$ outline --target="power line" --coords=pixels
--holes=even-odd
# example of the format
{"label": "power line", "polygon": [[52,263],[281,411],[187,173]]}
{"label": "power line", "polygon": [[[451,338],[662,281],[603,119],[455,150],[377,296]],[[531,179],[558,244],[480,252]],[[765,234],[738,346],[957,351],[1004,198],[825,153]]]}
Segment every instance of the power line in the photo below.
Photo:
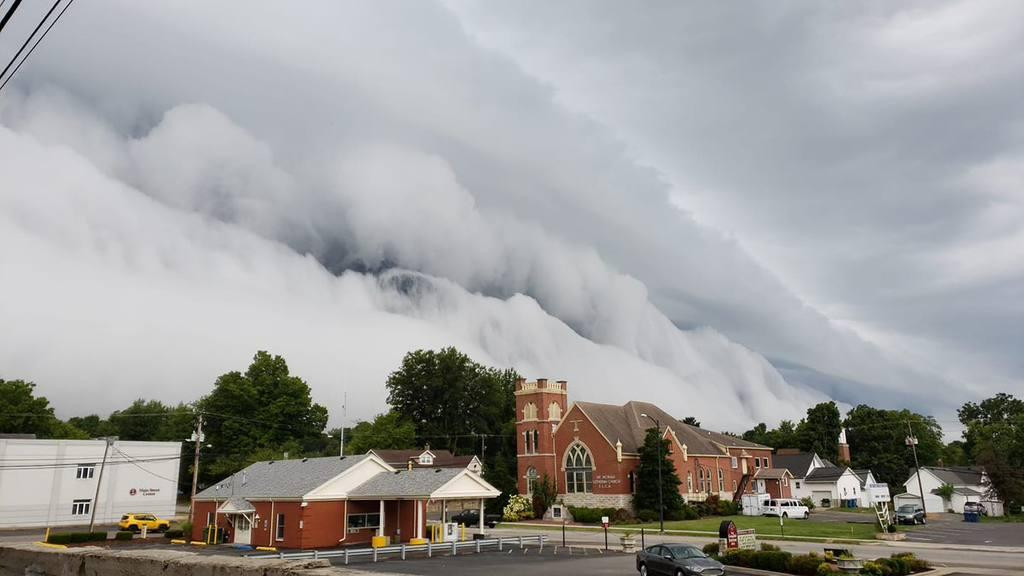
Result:
{"label": "power line", "polygon": [[153,472],[150,470],[136,463],[136,459],[133,459],[128,455],[115,446],[115,451],[127,458],[129,462],[138,468],[151,475],[173,483],[177,484],[181,481],[178,479],[172,479]]}
{"label": "power line", "polygon": [[[4,28],[15,12],[19,6],[22,0],[14,0],[13,4],[7,13],[3,17],[0,21],[0,32],[2,32]],[[0,8],[3,4],[3,0],[0,0]]]}
{"label": "power line", "polygon": [[[40,37],[36,41],[25,56],[18,64],[7,79],[0,85],[0,92],[15,75],[24,63],[31,55],[39,44],[72,4],[75,0],[68,0],[67,4],[63,8],[49,25]],[[15,57],[17,57],[43,24],[49,17],[55,8],[59,5],[62,0],[56,0],[56,2],[43,19],[19,50]],[[14,60],[11,61],[0,75],[3,79],[3,73],[6,73],[11,64]]]}

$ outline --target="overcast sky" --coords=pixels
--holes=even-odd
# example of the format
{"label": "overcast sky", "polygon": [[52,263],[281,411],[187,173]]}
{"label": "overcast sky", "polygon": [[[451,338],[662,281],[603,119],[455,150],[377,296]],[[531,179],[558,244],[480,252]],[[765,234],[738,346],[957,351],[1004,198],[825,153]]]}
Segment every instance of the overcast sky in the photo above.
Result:
{"label": "overcast sky", "polygon": [[[949,429],[959,403],[1024,387],[1024,5],[1018,2],[702,2],[438,2],[170,3],[94,0],[74,5],[0,97],[0,377],[33,379],[64,416],[113,410],[138,397],[189,401],[208,391],[219,373],[244,368],[257,348],[283,354],[339,423],[341,398],[348,390],[350,418],[366,418],[384,409],[384,379],[409,349],[455,345],[485,363],[570,382],[571,398],[598,402],[655,401],[671,412],[734,431],[801,415],[808,405],[825,399],[931,412]],[[8,59],[47,7],[27,1],[0,39],[0,55]]]}

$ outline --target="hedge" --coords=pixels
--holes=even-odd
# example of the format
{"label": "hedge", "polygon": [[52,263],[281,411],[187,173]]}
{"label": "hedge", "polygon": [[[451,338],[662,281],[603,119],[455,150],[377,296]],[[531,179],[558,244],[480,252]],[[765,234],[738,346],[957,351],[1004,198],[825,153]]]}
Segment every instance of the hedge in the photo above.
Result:
{"label": "hedge", "polygon": [[129,541],[133,539],[133,533],[129,531],[117,531],[115,535],[114,539],[118,541]]}
{"label": "hedge", "polygon": [[630,523],[634,521],[633,515],[628,510],[621,508],[616,509],[611,507],[604,508],[600,507],[577,507],[569,506],[568,509],[575,522],[584,523],[600,523],[602,518],[607,516],[611,523],[619,524],[622,523]]}
{"label": "hedge", "polygon": [[58,544],[66,544],[81,543],[97,541],[103,541],[107,540],[107,532],[71,532],[69,533],[50,533],[47,539],[47,543]]}
{"label": "hedge", "polygon": [[[815,576],[834,573],[833,567],[822,557],[814,553],[803,555],[793,555],[787,552],[769,549],[757,551],[753,550],[734,550],[723,555],[718,559],[724,564],[780,572],[802,576]],[[929,564],[925,561],[917,558],[911,553],[897,553],[888,558],[880,558],[866,563],[860,574],[867,576],[906,576],[929,569]],[[716,547],[713,543],[704,547],[706,553],[712,554]]]}
{"label": "hedge", "polygon": [[170,539],[181,539],[184,535],[184,531],[179,529],[171,529],[164,532],[164,537]]}
{"label": "hedge", "polygon": [[735,550],[727,553],[719,559],[724,564],[780,572],[785,572],[792,556],[789,552],[776,551]]}

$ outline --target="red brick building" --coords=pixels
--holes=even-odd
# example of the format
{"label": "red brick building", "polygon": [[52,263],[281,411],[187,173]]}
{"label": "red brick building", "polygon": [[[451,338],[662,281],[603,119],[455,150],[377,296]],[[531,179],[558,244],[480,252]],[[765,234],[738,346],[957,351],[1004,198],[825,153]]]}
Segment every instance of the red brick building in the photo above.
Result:
{"label": "red brick building", "polygon": [[631,508],[639,457],[646,431],[658,422],[660,433],[670,441],[670,455],[681,481],[680,492],[686,500],[703,500],[713,493],[727,500],[738,500],[743,493],[767,493],[777,497],[790,497],[789,475],[786,471],[772,468],[772,448],[683,423],[653,404],[633,401],[621,406],[585,402],[567,403],[567,382],[539,379],[534,382],[520,381],[516,383],[518,485],[520,493],[532,493],[535,484],[545,475],[555,480],[560,501],[573,506]]}
{"label": "red brick building", "polygon": [[427,468],[395,469],[374,454],[367,455],[258,462],[197,494],[193,502],[193,522],[192,539],[202,541],[207,525],[226,530],[226,542],[256,546],[308,549],[370,543],[373,536],[386,536],[392,542],[404,542],[425,537],[428,502],[474,499],[483,510],[484,500],[498,496],[500,492],[474,472],[464,468]]}

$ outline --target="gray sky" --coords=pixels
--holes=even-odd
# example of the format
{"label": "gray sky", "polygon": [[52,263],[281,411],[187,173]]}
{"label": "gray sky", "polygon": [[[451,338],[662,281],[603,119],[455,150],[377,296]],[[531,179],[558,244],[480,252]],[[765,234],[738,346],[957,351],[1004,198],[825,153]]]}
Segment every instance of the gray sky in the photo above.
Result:
{"label": "gray sky", "polygon": [[[415,2],[207,3],[186,5],[100,0],[74,6],[0,98],[0,150],[6,181],[0,192],[0,253],[5,279],[0,319],[0,377],[34,379],[64,415],[110,410],[139,395],[175,401],[203,394],[220,372],[242,368],[259,347],[283,354],[334,412],[348,389],[351,416],[365,417],[383,409],[383,380],[408,349],[455,344],[488,364],[517,367],[525,376],[569,379],[573,398],[597,401],[653,400],[673,412],[734,430],[793,417],[821,398],[935,412],[947,427],[958,404],[1000,391],[1021,392],[1024,308],[1024,119],[1024,8],[1018,3],[723,3],[511,2]],[[0,43],[0,54],[11,54],[42,3],[30,3]]]}

